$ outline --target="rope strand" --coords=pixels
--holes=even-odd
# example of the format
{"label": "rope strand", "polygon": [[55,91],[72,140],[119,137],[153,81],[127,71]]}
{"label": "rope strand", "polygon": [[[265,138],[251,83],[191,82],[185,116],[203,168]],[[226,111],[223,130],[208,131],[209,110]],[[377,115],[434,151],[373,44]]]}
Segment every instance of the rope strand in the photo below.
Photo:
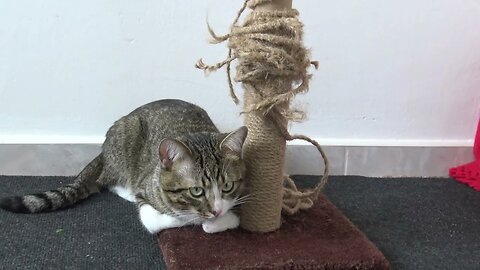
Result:
{"label": "rope strand", "polygon": [[[196,66],[206,72],[216,71],[226,65],[230,94],[234,102],[238,105],[239,100],[235,92],[231,75],[231,64],[234,59],[238,61],[236,72],[235,81],[242,82],[249,94],[249,100],[245,100],[243,114],[254,114],[259,113],[273,123],[279,135],[283,137],[284,141],[303,140],[315,146],[324,161],[324,172],[316,186],[312,189],[300,192],[291,178],[287,176],[283,179],[283,202],[282,209],[283,213],[291,215],[301,210],[310,208],[327,182],[329,173],[329,163],[326,155],[319,143],[304,135],[292,135],[288,132],[287,125],[288,121],[297,121],[303,118],[305,114],[301,110],[289,108],[288,104],[298,94],[308,92],[311,75],[307,73],[307,68],[311,65],[318,69],[318,61],[309,61],[309,52],[303,45],[303,25],[298,19],[299,12],[295,9],[270,11],[256,11],[255,7],[272,2],[272,0],[246,0],[237,15],[231,27],[230,34],[218,36],[208,24],[207,26],[214,43],[228,42],[229,51],[227,59],[213,65],[207,65],[200,59]],[[237,24],[247,6],[254,10],[246,17],[242,25]],[[265,168],[265,170],[277,170],[280,168]],[[256,129],[261,130],[261,126],[252,126]],[[298,86],[292,88],[292,84]],[[258,125],[253,123],[249,125]]]}

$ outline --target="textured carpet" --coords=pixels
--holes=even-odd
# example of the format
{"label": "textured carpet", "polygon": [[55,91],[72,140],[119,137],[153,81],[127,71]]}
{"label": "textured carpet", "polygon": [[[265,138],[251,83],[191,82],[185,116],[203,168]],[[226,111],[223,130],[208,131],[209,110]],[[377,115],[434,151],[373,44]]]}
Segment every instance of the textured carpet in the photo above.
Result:
{"label": "textured carpet", "polygon": [[248,232],[241,229],[232,230],[215,234],[205,234],[200,227],[194,228],[179,228],[175,230],[167,230],[160,233],[158,239],[167,267],[171,270],[194,269],[322,269],[389,270],[389,264],[383,255],[323,194],[311,209],[284,218],[280,229],[270,233],[261,234]]}
{"label": "textured carpet", "polygon": [[[332,177],[326,192],[329,198],[384,254],[390,262],[393,269],[480,269],[480,193],[451,179],[377,179],[351,176],[353,177]],[[163,263],[155,237],[144,231],[137,217],[135,206],[111,194],[107,193],[94,196],[74,208],[54,213],[31,215],[13,214],[0,210],[0,269],[163,269]],[[62,177],[16,177],[2,176],[0,180],[0,197],[13,193],[19,194],[50,189],[70,179]],[[316,179],[309,177],[298,177],[304,187]]]}

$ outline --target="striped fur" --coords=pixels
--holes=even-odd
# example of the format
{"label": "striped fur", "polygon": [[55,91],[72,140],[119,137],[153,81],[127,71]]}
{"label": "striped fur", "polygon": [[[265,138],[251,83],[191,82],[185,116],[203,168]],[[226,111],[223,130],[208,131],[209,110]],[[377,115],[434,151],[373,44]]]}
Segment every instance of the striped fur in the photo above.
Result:
{"label": "striped fur", "polygon": [[102,171],[103,163],[101,154],[99,155],[83,169],[75,179],[73,183],[58,188],[53,190],[32,194],[22,196],[18,196],[3,198],[0,202],[0,208],[8,211],[20,213],[37,213],[53,211],[70,206],[86,198],[92,194],[99,191],[99,187],[96,181]]}
{"label": "striped fur", "polygon": [[[159,216],[168,215],[183,220],[183,223],[197,222],[225,214],[234,206],[244,202],[241,196],[243,191],[243,178],[245,167],[241,158],[242,146],[248,130],[244,127],[228,134],[220,133],[209,117],[206,111],[195,105],[179,100],[160,100],[142,106],[116,121],[106,134],[106,139],[102,147],[102,153],[86,166],[72,183],[53,190],[28,195],[5,198],[0,201],[0,207],[11,212],[26,213],[36,213],[52,211],[70,206],[103,189],[109,189],[114,192],[121,190],[126,194],[119,194],[134,201],[140,210],[142,206],[159,212]],[[191,192],[192,188],[200,188],[205,192],[200,196],[193,196]],[[234,186],[230,191],[222,191],[226,185]]]}

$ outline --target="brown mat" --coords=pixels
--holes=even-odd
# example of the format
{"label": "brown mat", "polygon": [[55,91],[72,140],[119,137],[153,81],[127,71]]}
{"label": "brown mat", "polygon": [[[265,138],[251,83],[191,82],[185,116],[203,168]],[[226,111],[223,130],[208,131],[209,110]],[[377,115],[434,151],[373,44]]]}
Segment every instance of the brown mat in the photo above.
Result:
{"label": "brown mat", "polygon": [[266,234],[258,234],[250,233],[240,229],[216,234],[205,234],[200,227],[188,227],[168,230],[161,232],[158,236],[158,240],[167,268],[171,270],[188,269],[389,269],[389,263],[380,251],[323,195],[320,197],[315,206],[292,217],[286,217],[280,230]]}

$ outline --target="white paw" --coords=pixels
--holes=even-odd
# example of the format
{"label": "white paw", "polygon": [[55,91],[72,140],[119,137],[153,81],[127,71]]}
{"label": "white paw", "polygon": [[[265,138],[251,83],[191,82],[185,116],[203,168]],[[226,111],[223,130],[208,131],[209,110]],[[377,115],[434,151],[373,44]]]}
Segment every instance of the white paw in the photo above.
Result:
{"label": "white paw", "polygon": [[141,206],[139,212],[141,221],[144,226],[150,233],[154,234],[159,232],[164,229],[178,227],[182,226],[182,222],[174,217],[164,214],[162,214],[149,205],[147,204]]}
{"label": "white paw", "polygon": [[238,217],[234,214],[230,212],[229,212],[222,216],[217,218],[211,221],[205,221],[202,225],[203,230],[207,233],[215,233],[224,231],[229,229],[233,229],[238,227],[240,222]]}
{"label": "white paw", "polygon": [[228,221],[228,223],[226,227],[228,229],[233,229],[238,228],[240,224],[240,220],[238,216],[232,213]]}
{"label": "white paw", "polygon": [[110,191],[117,194],[117,195],[126,200],[132,202],[136,202],[136,200],[135,196],[133,192],[130,188],[126,188],[121,186],[112,186],[114,187],[110,187]]}
{"label": "white paw", "polygon": [[223,230],[214,224],[215,223],[209,222],[204,222],[202,225],[204,232],[209,233],[215,233],[223,231]]}

